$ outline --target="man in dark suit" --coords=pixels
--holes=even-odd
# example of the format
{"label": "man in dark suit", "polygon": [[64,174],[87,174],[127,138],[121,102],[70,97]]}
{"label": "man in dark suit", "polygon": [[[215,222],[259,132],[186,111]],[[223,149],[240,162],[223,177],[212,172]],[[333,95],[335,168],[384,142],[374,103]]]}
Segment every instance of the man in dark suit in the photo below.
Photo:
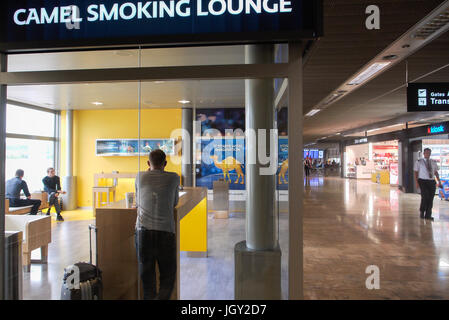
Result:
{"label": "man in dark suit", "polygon": [[49,208],[46,215],[50,215],[51,206],[55,206],[57,214],[57,221],[65,221],[61,215],[61,208],[59,196],[67,192],[62,191],[60,179],[55,173],[55,168],[47,168],[47,175],[42,181],[44,185],[44,191],[48,192],[49,204]]}
{"label": "man in dark suit", "polygon": [[[16,171],[16,178],[11,179],[6,182],[6,194],[5,198],[9,200],[9,207],[20,207],[33,206],[31,210],[30,215],[36,215],[41,205],[41,200],[32,199],[27,184],[23,179],[24,175],[24,170],[20,169]],[[21,199],[20,195],[22,190],[23,191],[27,199]]]}

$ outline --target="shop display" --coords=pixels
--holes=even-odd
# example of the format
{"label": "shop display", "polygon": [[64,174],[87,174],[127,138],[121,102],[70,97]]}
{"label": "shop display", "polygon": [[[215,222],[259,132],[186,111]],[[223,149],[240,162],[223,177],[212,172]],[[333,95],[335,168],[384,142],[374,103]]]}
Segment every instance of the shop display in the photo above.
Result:
{"label": "shop display", "polygon": [[348,147],[346,151],[346,177],[357,179],[371,179],[371,182],[383,184],[398,185],[399,181],[399,164],[398,141],[388,141],[386,142],[364,144],[360,144]]}
{"label": "shop display", "polygon": [[399,164],[397,163],[394,163],[390,164],[390,184],[393,185],[398,185],[399,183]]}
{"label": "shop display", "polygon": [[441,200],[444,200],[449,201],[449,180],[444,179],[440,179],[441,185],[442,183],[442,188],[438,188],[438,193]]}
{"label": "shop display", "polygon": [[384,145],[386,144],[378,145],[373,145],[373,159],[375,166],[375,170],[390,170],[390,165],[394,163],[398,163],[398,146],[396,142],[396,145]]}
{"label": "shop display", "polygon": [[359,179],[371,179],[371,173],[373,169],[373,165],[372,161],[369,161],[369,144],[360,144],[348,147],[347,146],[345,158],[346,168],[346,177],[350,178]]}
{"label": "shop display", "polygon": [[388,141],[386,142],[377,143],[372,145],[372,157],[374,164],[374,169],[373,174],[372,181],[381,184],[394,185],[398,185],[399,181],[399,164],[398,141]]}

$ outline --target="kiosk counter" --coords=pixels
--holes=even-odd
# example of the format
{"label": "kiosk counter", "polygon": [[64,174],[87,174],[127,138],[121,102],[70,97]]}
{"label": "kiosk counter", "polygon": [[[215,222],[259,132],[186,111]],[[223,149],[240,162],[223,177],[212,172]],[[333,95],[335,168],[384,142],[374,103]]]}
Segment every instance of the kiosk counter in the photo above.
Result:
{"label": "kiosk counter", "polygon": [[[104,300],[137,300],[143,295],[140,285],[134,235],[137,216],[137,208],[127,208],[126,201],[122,200],[100,208],[96,208],[96,223],[98,230],[98,265],[103,274]],[[175,210],[174,217],[176,221],[177,249],[177,279],[175,289],[171,297],[175,300],[180,298],[180,252],[184,251],[191,257],[207,257],[207,229],[208,225],[207,194],[207,188],[185,188],[180,194],[179,202]]]}

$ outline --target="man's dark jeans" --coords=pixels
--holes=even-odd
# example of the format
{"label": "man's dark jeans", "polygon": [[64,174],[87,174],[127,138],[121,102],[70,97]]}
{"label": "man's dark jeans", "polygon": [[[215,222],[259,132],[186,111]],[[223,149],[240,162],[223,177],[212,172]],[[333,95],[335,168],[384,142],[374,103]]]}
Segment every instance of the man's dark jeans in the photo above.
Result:
{"label": "man's dark jeans", "polygon": [[26,199],[9,199],[9,206],[12,207],[20,207],[33,206],[30,213],[32,215],[36,215],[39,210],[40,205],[41,207],[41,202],[40,200]]}
{"label": "man's dark jeans", "polygon": [[426,217],[424,218],[429,219],[432,217],[432,213],[433,203],[435,195],[436,189],[436,184],[435,180],[427,180],[419,179],[418,181],[421,191],[421,203],[420,207],[421,217]]}
{"label": "man's dark jeans", "polygon": [[49,196],[49,207],[47,212],[50,213],[51,208],[54,204],[57,215],[60,215],[61,211],[60,201],[59,197],[56,197],[56,193],[54,192],[52,192]]}
{"label": "man's dark jeans", "polygon": [[[144,294],[144,300],[169,300],[173,291],[175,285],[177,270],[176,247],[176,236],[172,233],[159,231],[149,230],[142,228],[136,231],[135,237],[139,271],[142,282]],[[160,285],[159,293],[156,292],[156,262],[159,267],[160,277],[159,281]]]}

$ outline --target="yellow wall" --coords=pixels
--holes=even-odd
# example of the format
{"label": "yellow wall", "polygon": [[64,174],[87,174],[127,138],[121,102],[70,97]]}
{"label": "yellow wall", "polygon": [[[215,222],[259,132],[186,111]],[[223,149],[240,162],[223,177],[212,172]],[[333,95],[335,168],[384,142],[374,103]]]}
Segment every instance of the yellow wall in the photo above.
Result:
{"label": "yellow wall", "polygon": [[[94,175],[96,173],[117,171],[122,172],[138,172],[139,164],[138,157],[96,157],[95,152],[95,143],[97,139],[114,139],[118,138],[129,139],[135,139],[139,137],[138,128],[138,110],[76,110],[74,114],[74,174],[77,178],[78,196],[78,207],[90,207],[92,203],[92,191]],[[155,139],[170,138],[172,131],[182,127],[182,111],[178,109],[153,109],[151,110],[142,110],[141,133],[141,139]],[[66,126],[65,119],[66,113],[62,111],[61,120],[61,165],[60,176],[66,176],[65,151],[65,135]],[[134,192],[134,180],[120,180],[117,190],[117,200],[123,199],[126,192]],[[180,156],[168,158],[167,170],[175,172],[181,175],[181,165],[172,161],[180,162]],[[141,171],[148,170],[147,157],[141,157]]]}

